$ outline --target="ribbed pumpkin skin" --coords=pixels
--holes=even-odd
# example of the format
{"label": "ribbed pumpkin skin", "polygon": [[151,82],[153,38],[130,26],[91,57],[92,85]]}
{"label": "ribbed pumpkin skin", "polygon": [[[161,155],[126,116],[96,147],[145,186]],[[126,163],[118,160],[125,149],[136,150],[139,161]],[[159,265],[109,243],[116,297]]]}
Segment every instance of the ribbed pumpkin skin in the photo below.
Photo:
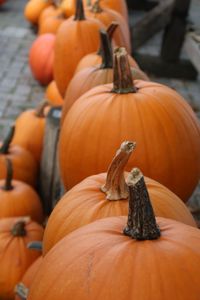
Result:
{"label": "ribbed pumpkin skin", "polygon": [[24,15],[26,19],[30,22],[34,24],[37,24],[39,20],[40,15],[44,9],[51,5],[51,1],[41,0],[30,0],[26,5],[24,11]]}
{"label": "ribbed pumpkin skin", "polygon": [[48,33],[38,37],[34,42],[30,50],[29,57],[29,62],[31,70],[35,79],[39,81],[42,85],[46,85],[53,80],[53,71],[54,53],[55,35],[53,34]]}
{"label": "ribbed pumpkin skin", "polygon": [[74,103],[67,115],[63,124],[60,136],[59,147],[59,159],[61,174],[65,187],[68,189],[90,175],[105,172],[119,144],[126,140],[136,141],[138,146],[134,154],[128,163],[127,171],[134,165],[139,167],[145,175],[158,181],[170,189],[183,200],[186,201],[193,191],[198,181],[200,173],[200,129],[198,121],[194,113],[188,104],[176,92],[169,88],[159,84],[151,82],[136,80],[135,85],[139,90],[135,93],[131,93],[123,95],[111,93],[113,85],[111,84],[94,88],[85,94]]}
{"label": "ribbed pumpkin skin", "polygon": [[[20,281],[21,282],[28,288],[30,288],[31,285],[35,276],[36,276],[36,274],[39,269],[43,259],[43,257],[41,256],[35,260],[27,270],[23,277]],[[21,298],[17,295],[15,295],[15,300],[21,300]]]}
{"label": "ribbed pumpkin skin", "polygon": [[198,300],[200,292],[199,277],[200,279],[200,234],[199,230],[190,226],[168,219],[158,217],[157,220],[161,230],[161,236],[158,240],[146,241],[136,241],[122,234],[123,229],[126,225],[127,217],[116,217],[99,220],[75,231],[60,241],[48,254],[45,258],[30,290],[28,300],[53,300],[57,299],[62,300],[72,300],[76,299],[83,300],[128,300],[142,300],[146,299],[151,300],[189,300]]}
{"label": "ribbed pumpkin skin", "polygon": [[19,180],[25,182],[30,185],[35,186],[36,184],[37,175],[38,171],[37,164],[34,158],[30,152],[23,148],[17,145],[10,145],[8,154],[0,154],[0,179],[5,179],[7,173],[6,168],[6,160],[4,159],[8,158],[11,159],[13,166],[13,173],[14,171],[13,177],[14,179]]}
{"label": "ribbed pumpkin skin", "polygon": [[32,220],[33,220],[39,223],[43,222],[43,215],[41,202],[39,197],[33,188],[31,188],[28,184],[15,180],[12,181],[13,189],[8,191],[1,188],[5,186],[5,180],[0,180],[0,219],[2,218],[11,217],[30,216]]}
{"label": "ribbed pumpkin skin", "polygon": [[46,90],[45,96],[49,103],[53,106],[60,106],[60,105],[62,106],[64,101],[60,94],[56,85],[55,81],[52,81],[48,86]]}
{"label": "ribbed pumpkin skin", "polygon": [[1,281],[0,290],[0,298],[6,300],[14,300],[14,289],[15,285],[19,282],[25,272],[28,268],[41,254],[37,251],[28,249],[27,246],[28,243],[34,241],[41,241],[43,234],[43,228],[38,224],[34,222],[30,221],[25,226],[27,232],[27,236],[17,237],[13,237],[10,231],[17,220],[22,218],[6,218],[0,220],[0,259],[1,263],[0,274]]}
{"label": "ribbed pumpkin skin", "polygon": [[[96,65],[100,64],[102,60],[101,56],[95,53],[90,53],[82,58],[78,64],[76,69],[75,74],[79,72],[85,68],[91,67]],[[139,69],[139,67],[136,61],[129,55],[128,57],[130,66]]]}
{"label": "ribbed pumpkin skin", "polygon": [[[45,230],[43,242],[43,253],[44,255],[60,240],[68,234],[73,231],[98,219],[115,216],[128,215],[128,200],[121,200],[117,201],[107,200],[105,194],[99,190],[105,183],[106,175],[104,172],[103,174],[95,175],[87,178],[72,189],[63,196],[54,209],[50,216]],[[154,210],[156,216],[168,218],[185,223],[185,224],[196,227],[196,224],[192,216],[189,211],[181,200],[169,190],[155,181],[148,178],[145,178],[148,190]]]}
{"label": "ribbed pumpkin skin", "polygon": [[101,22],[107,27],[113,22],[113,21],[118,23],[119,25],[117,29],[115,31],[113,35],[113,40],[115,41],[116,45],[121,47],[125,47],[128,53],[131,53],[131,48],[130,33],[129,28],[127,23],[121,15],[117,12],[108,8],[103,8],[102,6],[102,12],[98,13],[91,12],[90,9],[86,10],[86,16],[97,19]]}
{"label": "ribbed pumpkin skin", "polygon": [[56,34],[60,26],[64,21],[65,19],[62,13],[59,13],[61,14],[55,16],[51,16],[46,18],[41,22],[40,21],[39,34],[40,35],[48,33]]}
{"label": "ribbed pumpkin skin", "polygon": [[89,19],[81,21],[75,21],[73,16],[62,23],[62,25],[59,28],[58,32],[56,36],[55,51],[54,76],[60,94],[64,97],[66,89],[75,71],[77,65],[81,58],[87,54],[97,50],[99,45],[99,29],[105,26],[97,20]]}
{"label": "ribbed pumpkin skin", "polygon": [[41,153],[42,155],[43,144],[45,125],[45,121],[46,121],[45,117],[39,117],[35,116],[36,112],[34,109],[30,109],[20,114],[16,121],[16,128],[14,137],[12,143],[15,144],[19,145],[24,148],[31,152],[33,156],[36,160],[39,164],[40,163]]}

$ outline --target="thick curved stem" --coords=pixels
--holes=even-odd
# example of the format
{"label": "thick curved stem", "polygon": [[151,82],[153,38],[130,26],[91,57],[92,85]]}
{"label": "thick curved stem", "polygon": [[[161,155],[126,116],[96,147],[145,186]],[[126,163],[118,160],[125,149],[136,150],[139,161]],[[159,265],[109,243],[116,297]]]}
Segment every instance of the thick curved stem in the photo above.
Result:
{"label": "thick curved stem", "polygon": [[[112,50],[112,41],[113,35],[115,31],[119,25],[117,22],[112,22],[109,26],[106,31],[110,42],[111,48]],[[102,56],[102,43],[100,43],[100,46],[97,52],[97,56],[98,55]],[[112,60],[113,62],[113,59]]]}
{"label": "thick curved stem", "polygon": [[9,132],[8,133],[8,134],[3,142],[2,146],[0,148],[0,153],[3,154],[8,154],[9,150],[9,147],[12,141],[15,131],[15,125],[12,125],[10,128]]}
{"label": "thick curved stem", "polygon": [[83,4],[82,0],[76,0],[76,8],[74,20],[77,21],[81,21],[86,19],[85,16]]}
{"label": "thick curved stem", "polygon": [[13,170],[12,161],[10,159],[6,158],[7,173],[5,181],[5,185],[2,188],[3,190],[8,191],[13,190],[12,182],[13,178]]}
{"label": "thick curved stem", "polygon": [[97,14],[103,12],[103,9],[101,7],[99,2],[101,1],[97,0],[96,0],[93,5],[92,4],[91,11],[92,13]]}
{"label": "thick curved stem", "polygon": [[114,78],[113,83],[114,86],[111,92],[121,94],[136,93],[138,89],[134,86],[133,82],[132,75],[128,59],[128,57],[126,49],[122,47],[118,48],[116,48],[114,52]]}
{"label": "thick curved stem", "polygon": [[21,282],[19,283],[15,286],[15,294],[22,300],[26,300],[28,297],[29,289]]}
{"label": "thick curved stem", "polygon": [[149,240],[158,239],[160,236],[160,231],[156,221],[154,213],[143,175],[138,168],[134,168],[131,172],[128,177],[126,182],[128,186],[129,190],[129,210],[127,226],[124,230],[124,234],[134,239],[141,240]]}
{"label": "thick curved stem", "polygon": [[44,100],[36,107],[35,113],[35,117],[36,116],[39,118],[43,118],[45,117],[44,110],[49,104],[48,101]]}
{"label": "thick curved stem", "polygon": [[101,51],[102,63],[100,68],[103,69],[113,68],[113,58],[111,44],[108,37],[107,32],[105,30],[101,29],[100,32],[101,47]]}
{"label": "thick curved stem", "polygon": [[27,244],[27,248],[30,249],[41,251],[42,251],[42,242],[38,241],[33,241]]}
{"label": "thick curved stem", "polygon": [[101,187],[101,191],[107,194],[106,198],[110,200],[117,200],[124,199],[128,198],[128,191],[124,176],[124,169],[129,159],[129,158],[136,146],[136,143],[128,141],[126,141],[122,143],[120,148],[117,152],[109,167],[107,172],[107,176],[105,185]]}

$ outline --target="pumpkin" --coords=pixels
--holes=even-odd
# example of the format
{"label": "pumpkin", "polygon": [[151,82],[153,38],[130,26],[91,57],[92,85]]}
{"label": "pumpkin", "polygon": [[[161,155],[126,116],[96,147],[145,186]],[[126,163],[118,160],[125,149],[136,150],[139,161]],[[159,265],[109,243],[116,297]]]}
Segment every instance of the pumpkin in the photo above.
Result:
{"label": "pumpkin", "polygon": [[194,300],[199,299],[200,289],[199,281],[200,275],[199,265],[200,261],[200,233],[198,229],[167,218],[155,217],[143,177],[138,170],[133,170],[127,180],[129,191],[129,212],[128,217],[122,216],[106,218],[96,221],[73,232],[61,240],[45,257],[30,289],[28,300],[52,300],[57,299],[62,300],[66,299],[71,300],[77,299],[82,300],[88,299],[93,300],[99,299],[110,300],[142,300],[146,299],[151,300],[169,299]]}
{"label": "pumpkin", "polygon": [[41,24],[46,18],[59,15],[62,11],[62,10],[59,6],[59,1],[53,1],[51,5],[44,9],[40,15],[39,20],[39,28]]}
{"label": "pumpkin", "polygon": [[56,34],[58,30],[58,29],[65,19],[65,17],[63,13],[61,12],[57,15],[50,16],[46,18],[41,22],[40,21],[39,34],[40,35],[48,33]]}
{"label": "pumpkin", "polygon": [[5,218],[0,220],[0,259],[1,263],[0,274],[1,281],[0,290],[0,298],[6,300],[12,300],[14,297],[14,288],[28,268],[40,255],[40,253],[33,250],[27,249],[27,244],[32,241],[37,240],[42,240],[43,232],[43,228],[38,224],[30,220],[30,218]]}
{"label": "pumpkin", "polygon": [[93,51],[97,50],[99,43],[99,29],[105,26],[97,20],[85,18],[82,0],[77,0],[76,12],[75,16],[68,19],[60,26],[56,36],[55,49],[54,77],[59,91],[62,97],[65,93],[65,91],[70,81],[73,76],[74,72],[79,61],[83,56]]}
{"label": "pumpkin", "polygon": [[52,107],[53,106],[61,106],[63,105],[63,101],[64,101],[59,92],[56,84],[55,81],[52,81],[47,87],[45,95],[45,97]]}
{"label": "pumpkin", "polygon": [[7,174],[5,180],[1,179],[0,182],[0,218],[11,217],[16,217],[21,216],[28,215],[35,221],[41,223],[43,220],[43,215],[41,202],[39,197],[32,187],[27,184],[17,180],[13,180],[13,172],[12,163],[10,159],[6,159],[7,165]]}
{"label": "pumpkin", "polygon": [[195,114],[183,98],[170,88],[157,83],[139,80],[132,81],[132,77],[125,49],[118,48],[115,52],[114,84],[102,85],[94,88],[83,95],[73,104],[62,125],[59,142],[59,162],[63,184],[68,189],[90,175],[100,173],[105,171],[117,146],[124,140],[135,140],[140,148],[140,152],[136,150],[134,158],[130,160],[127,166],[128,171],[133,165],[138,165],[148,177],[156,180],[170,189],[182,199],[186,201],[193,191],[198,182],[200,171],[200,130],[199,123]]}
{"label": "pumpkin", "polygon": [[[89,67],[94,66],[101,63],[102,59],[101,54],[102,50],[101,49],[101,44],[97,52],[92,53],[88,54],[82,58],[79,62],[75,71],[75,74],[85,68]],[[112,22],[108,27],[107,29],[107,33],[109,38],[113,45],[113,35],[118,25],[116,22]],[[139,69],[139,67],[136,61],[129,55],[128,57],[130,65],[135,68]]]}
{"label": "pumpkin", "polygon": [[44,110],[48,103],[45,101],[40,103],[36,109],[30,109],[25,111],[20,114],[15,123],[15,134],[13,140],[13,144],[17,144],[31,152],[34,157],[38,163],[39,165],[41,157],[43,146],[44,133],[45,129],[45,122],[46,122]]}
{"label": "pumpkin", "polygon": [[124,18],[117,12],[114,10],[104,7],[101,6],[99,0],[96,0],[92,7],[86,10],[86,16],[88,17],[97,19],[103,23],[106,27],[110,25],[113,21],[118,23],[119,25],[115,31],[113,35],[113,38],[117,46],[125,47],[130,54],[131,52],[131,48],[130,33],[128,25]]}
{"label": "pumpkin", "polygon": [[[98,65],[91,67],[86,68],[74,75],[67,88],[64,100],[64,103],[62,111],[61,124],[62,124],[64,120],[67,113],[75,101],[85,93],[94,87],[104,84],[112,82],[113,76],[113,65],[112,58],[113,52],[112,54],[111,44],[105,30],[100,30],[101,42],[101,65]],[[148,78],[141,70],[132,68],[131,69],[134,79],[139,79],[148,80]]]}
{"label": "pumpkin", "polygon": [[[49,218],[45,229],[43,243],[43,253],[44,255],[61,239],[71,232],[98,219],[115,216],[127,215],[128,211],[128,192],[124,177],[124,169],[132,152],[135,147],[135,143],[131,142],[123,142],[106,173],[91,176],[87,178],[65,194],[58,203],[51,214]],[[145,177],[145,181],[149,193],[156,216],[159,216],[173,219],[195,227],[196,227],[195,221],[186,206],[178,197],[165,187],[153,180]]]}
{"label": "pumpkin", "polygon": [[30,0],[26,5],[24,11],[24,15],[26,19],[30,22],[34,24],[37,24],[39,20],[40,15],[44,9],[51,5],[52,0]]}
{"label": "pumpkin", "polygon": [[0,179],[5,179],[7,173],[6,162],[6,158],[8,158],[12,161],[13,169],[13,178],[27,183],[28,184],[34,186],[36,185],[37,173],[38,171],[37,164],[34,158],[30,152],[20,146],[12,144],[12,142],[15,130],[15,126],[11,126],[10,130],[7,136],[3,142],[0,147]]}
{"label": "pumpkin", "polygon": [[34,77],[37,80],[43,85],[47,85],[53,78],[53,71],[54,53],[55,35],[50,33],[48,33],[38,37],[33,43],[29,53],[29,64]]}

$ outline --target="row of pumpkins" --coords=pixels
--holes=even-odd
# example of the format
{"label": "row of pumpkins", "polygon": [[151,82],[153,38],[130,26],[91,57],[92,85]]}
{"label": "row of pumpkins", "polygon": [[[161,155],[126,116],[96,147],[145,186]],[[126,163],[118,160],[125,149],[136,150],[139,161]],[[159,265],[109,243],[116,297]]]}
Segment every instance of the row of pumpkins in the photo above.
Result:
{"label": "row of pumpkins", "polygon": [[[49,108],[46,101],[33,110],[28,110],[19,116],[0,149],[2,161],[2,177],[0,203],[0,262],[0,298],[6,300],[17,299],[40,300],[69,299],[73,300],[120,299],[154,300],[167,299],[198,300],[199,294],[200,231],[185,204],[197,184],[200,173],[200,126],[193,111],[180,95],[170,88],[151,81],[140,69],[130,54],[131,50],[126,5],[125,0],[106,0],[98,1],[64,0],[60,3],[45,0],[30,0],[25,7],[25,15],[31,23],[38,24],[40,36],[36,39],[30,51],[30,66],[36,79],[45,85],[49,83],[45,96],[51,105],[63,105],[58,151],[62,181],[67,192],[58,203],[49,217],[45,230],[40,224],[44,221],[40,200],[33,188],[37,189],[38,171],[41,157],[46,116]],[[43,24],[57,24],[60,20],[60,25],[52,26]]]}

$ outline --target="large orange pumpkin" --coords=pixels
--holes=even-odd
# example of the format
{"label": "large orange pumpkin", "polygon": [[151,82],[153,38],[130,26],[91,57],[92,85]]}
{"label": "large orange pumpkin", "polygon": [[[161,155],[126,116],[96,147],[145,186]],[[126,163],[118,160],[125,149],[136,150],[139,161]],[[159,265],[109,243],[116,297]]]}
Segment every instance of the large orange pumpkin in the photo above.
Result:
{"label": "large orange pumpkin", "polygon": [[29,61],[30,67],[34,77],[43,85],[47,85],[53,78],[53,69],[54,57],[54,53],[55,35],[50,33],[49,33],[42,35],[37,38],[36,39],[32,45],[29,55]]}
{"label": "large orange pumpkin", "polygon": [[65,21],[63,23],[60,27],[56,36],[55,51],[54,76],[57,86],[61,96],[64,96],[67,87],[73,75],[78,63],[83,56],[94,51],[96,51],[99,45],[99,29],[105,27],[98,20],[90,19],[85,18],[82,0],[77,0],[76,15],[72,17]]}
{"label": "large orange pumpkin", "polygon": [[30,289],[28,300],[66,300],[84,300],[88,299],[93,300],[142,300],[146,299],[153,300],[169,299],[174,300],[198,300],[200,292],[199,280],[200,276],[200,230],[170,219],[159,217],[155,218],[143,177],[138,170],[133,170],[127,181],[130,196],[128,222],[126,217],[121,216],[102,219],[85,226],[73,232],[64,238],[45,256],[37,275]]}
{"label": "large orange pumpkin", "polygon": [[113,38],[117,46],[124,47],[126,48],[129,53],[131,53],[131,48],[130,33],[129,28],[127,23],[124,19],[119,13],[114,10],[104,7],[101,6],[99,0],[96,0],[93,6],[86,10],[86,16],[97,19],[103,23],[106,27],[110,25],[113,22],[117,22],[119,25],[115,31],[113,35]]}
{"label": "large orange pumpkin", "polygon": [[0,288],[0,298],[6,300],[10,300],[14,299],[14,288],[28,268],[40,255],[38,251],[31,250],[27,248],[27,244],[32,241],[37,240],[42,240],[43,232],[43,228],[38,224],[30,220],[30,218],[7,218],[3,219],[0,219],[0,262],[1,260],[0,277],[1,281]]}
{"label": "large orange pumpkin", "polygon": [[[112,58],[113,54],[110,41],[107,34],[105,30],[100,30],[101,44],[101,65],[92,66],[84,69],[74,75],[67,88],[64,100],[64,103],[62,111],[61,124],[62,124],[64,120],[67,113],[75,101],[85,93],[94,87],[104,84],[112,82],[113,78],[113,63]],[[143,73],[140,69],[136,68],[131,68],[132,73],[133,75],[133,79],[138,79],[149,80],[145,73]]]}
{"label": "large orange pumpkin", "polygon": [[39,20],[40,15],[44,9],[51,5],[52,0],[30,0],[26,5],[24,11],[24,15],[26,19],[30,22],[34,24],[37,24]]}
{"label": "large orange pumpkin", "polygon": [[156,180],[170,189],[183,200],[187,201],[197,184],[200,174],[200,128],[199,123],[193,111],[183,98],[173,90],[163,85],[157,83],[139,80],[133,82],[126,54],[124,49],[117,49],[115,55],[114,85],[110,84],[96,87],[86,93],[75,102],[66,116],[61,131],[59,145],[59,159],[62,178],[64,185],[68,189],[90,175],[104,172],[116,149],[123,140],[135,140],[139,146],[134,157],[128,164],[127,168],[129,171],[133,164],[139,166],[147,176]]}
{"label": "large orange pumpkin", "polygon": [[45,122],[46,122],[44,110],[45,108],[48,104],[47,102],[43,102],[35,109],[30,109],[20,114],[15,123],[15,134],[13,140],[13,144],[19,145],[24,148],[31,152],[34,157],[38,163],[39,165],[41,157],[43,146],[44,133],[45,129]]}
{"label": "large orange pumpkin", "polygon": [[43,220],[43,215],[41,202],[39,197],[33,188],[27,184],[21,181],[13,180],[13,173],[12,162],[7,158],[7,175],[4,181],[2,178],[0,181],[0,218],[11,217],[15,217],[27,215],[37,222],[41,223]]}
{"label": "large orange pumpkin", "polygon": [[62,106],[64,101],[59,92],[56,84],[55,81],[52,81],[48,86],[46,90],[45,96],[46,100],[50,103],[51,106]]}
{"label": "large orange pumpkin", "polygon": [[6,158],[8,158],[12,161],[14,173],[13,174],[13,178],[27,183],[33,186],[37,185],[36,184],[37,176],[38,169],[37,164],[34,158],[30,152],[20,146],[12,144],[13,136],[14,136],[15,128],[16,127],[12,126],[7,136],[3,142],[0,147],[0,179],[5,179],[6,177],[7,172],[6,165]]}
{"label": "large orange pumpkin", "polygon": [[[124,169],[131,154],[135,146],[135,144],[131,142],[124,142],[116,154],[106,174],[106,173],[95,175],[88,177],[64,195],[54,209],[48,220],[44,235],[43,246],[43,253],[44,255],[61,239],[74,230],[98,219],[114,216],[127,215],[128,211],[128,193],[124,178]],[[159,216],[173,219],[192,226],[196,226],[194,219],[185,205],[178,197],[169,190],[160,184],[148,178],[145,178],[146,185],[149,193],[156,216]]]}

